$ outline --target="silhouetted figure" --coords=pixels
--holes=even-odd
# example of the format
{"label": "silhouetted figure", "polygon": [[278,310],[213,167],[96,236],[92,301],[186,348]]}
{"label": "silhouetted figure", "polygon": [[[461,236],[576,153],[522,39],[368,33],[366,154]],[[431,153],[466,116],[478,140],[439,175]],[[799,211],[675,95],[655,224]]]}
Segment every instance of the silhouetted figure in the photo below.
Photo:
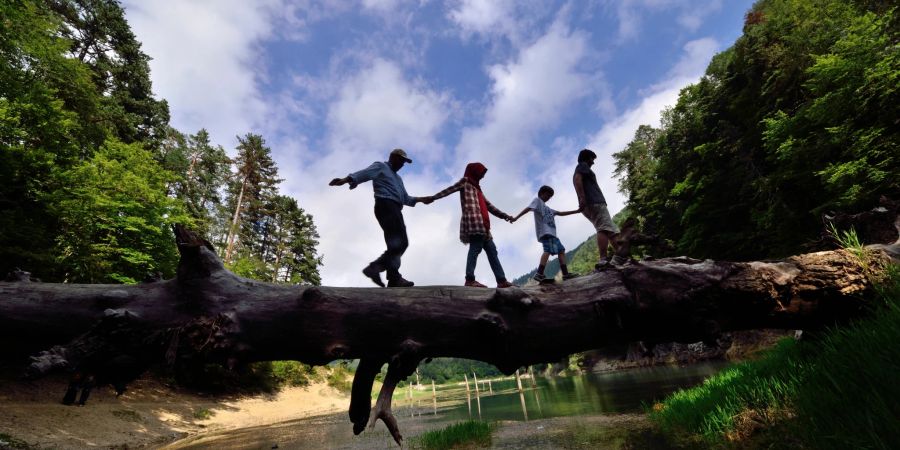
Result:
{"label": "silhouetted figure", "polygon": [[391,151],[388,162],[376,162],[364,169],[342,178],[334,178],[328,185],[337,186],[349,184],[350,189],[354,189],[358,184],[372,180],[375,200],[375,216],[383,231],[387,250],[378,258],[362,270],[363,274],[378,286],[385,287],[384,283],[381,279],[380,273],[385,271],[388,280],[387,287],[412,287],[414,283],[403,278],[399,271],[402,256],[408,246],[408,239],[402,209],[404,205],[414,207],[418,202],[431,203],[423,198],[409,196],[398,172],[406,163],[413,163],[402,148]]}

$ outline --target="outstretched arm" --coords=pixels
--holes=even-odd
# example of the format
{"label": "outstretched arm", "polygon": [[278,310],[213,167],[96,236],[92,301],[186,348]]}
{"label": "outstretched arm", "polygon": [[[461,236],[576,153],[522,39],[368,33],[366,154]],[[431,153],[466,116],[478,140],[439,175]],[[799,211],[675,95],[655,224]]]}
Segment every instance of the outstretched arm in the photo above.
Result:
{"label": "outstretched arm", "polygon": [[460,191],[463,187],[466,179],[462,179],[454,184],[429,197],[422,198],[424,203],[426,201],[423,199],[430,199],[426,204],[430,203],[435,200],[445,197],[455,192]]}
{"label": "outstretched arm", "polygon": [[558,216],[563,216],[575,214],[582,212],[583,208],[579,208],[579,209],[568,211],[560,211],[556,212],[557,217]]}
{"label": "outstretched arm", "polygon": [[[340,178],[336,178],[332,179],[329,183],[330,186],[341,186],[345,184],[352,182],[349,176],[348,177]],[[355,187],[356,186],[351,186],[351,189]]]}
{"label": "outstretched arm", "polygon": [[513,217],[508,214],[497,208],[493,205],[485,198],[486,205],[490,213],[497,217],[510,222],[514,221]]}
{"label": "outstretched arm", "polygon": [[515,222],[517,220],[522,216],[532,211],[532,208],[528,207],[526,207],[517,215],[513,218],[511,222]]}
{"label": "outstretched arm", "polygon": [[339,186],[350,183],[350,189],[354,189],[359,184],[373,179],[382,170],[382,166],[384,163],[375,162],[368,167],[357,172],[349,174],[347,177],[341,178],[335,178],[330,181],[328,185],[335,186]]}

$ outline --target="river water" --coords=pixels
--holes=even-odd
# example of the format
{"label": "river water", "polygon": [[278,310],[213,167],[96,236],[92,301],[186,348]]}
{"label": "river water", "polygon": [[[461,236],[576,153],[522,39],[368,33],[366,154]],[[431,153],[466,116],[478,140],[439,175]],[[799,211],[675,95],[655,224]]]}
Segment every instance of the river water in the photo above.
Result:
{"label": "river water", "polygon": [[[479,380],[478,387],[470,378],[468,393],[465,384],[439,386],[434,397],[430,385],[423,385],[410,396],[410,390],[398,388],[393,401],[393,411],[405,439],[470,418],[488,421],[530,421],[554,417],[603,414],[637,413],[675,390],[695,385],[725,366],[721,363],[707,363],[680,367],[653,367],[567,377],[540,378],[522,378],[523,392],[519,391],[515,379]],[[272,449],[276,444],[278,449],[355,448],[398,448],[380,420],[373,429],[368,429],[358,436],[354,436],[346,412],[214,434],[175,443],[169,448],[215,449]]]}

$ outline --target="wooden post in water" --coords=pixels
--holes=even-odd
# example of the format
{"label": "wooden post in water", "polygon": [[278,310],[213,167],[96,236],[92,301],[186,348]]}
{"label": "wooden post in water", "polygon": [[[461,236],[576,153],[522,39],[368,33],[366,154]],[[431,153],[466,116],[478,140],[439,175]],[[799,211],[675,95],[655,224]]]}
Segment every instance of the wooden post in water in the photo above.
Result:
{"label": "wooden post in water", "polygon": [[408,394],[410,413],[410,417],[414,417],[414,413],[412,389],[412,384],[411,381],[408,385]]}
{"label": "wooden post in water", "polygon": [[436,394],[435,383],[433,379],[432,380],[433,402],[433,407],[434,415],[436,415],[437,406],[436,399]]}
{"label": "wooden post in water", "polygon": [[532,388],[537,388],[536,383],[536,381],[532,366],[528,366],[529,372],[531,378],[531,382]]}
{"label": "wooden post in water", "polygon": [[518,392],[523,392],[523,389],[520,377],[519,371],[518,368],[515,372],[515,377],[517,385]]}
{"label": "wooden post in water", "polygon": [[520,390],[519,394],[521,407],[523,412],[524,420],[528,422],[528,417],[525,399],[524,392]]}
{"label": "wooden post in water", "polygon": [[471,406],[471,398],[468,380],[466,374],[464,374],[465,383],[466,385],[467,403],[469,415],[470,419],[472,415]]}
{"label": "wooden post in water", "polygon": [[478,384],[477,374],[473,372],[474,385],[475,387],[476,401],[478,413],[479,420],[481,420],[482,416],[481,411],[480,396],[480,392]]}
{"label": "wooden post in water", "polygon": [[491,380],[488,380],[488,383],[490,394],[493,395],[492,384]]}

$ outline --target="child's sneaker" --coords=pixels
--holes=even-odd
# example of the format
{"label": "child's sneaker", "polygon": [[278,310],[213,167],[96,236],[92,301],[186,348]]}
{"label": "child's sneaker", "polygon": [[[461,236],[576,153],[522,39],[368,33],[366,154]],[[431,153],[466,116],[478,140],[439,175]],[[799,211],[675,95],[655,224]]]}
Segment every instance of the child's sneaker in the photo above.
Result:
{"label": "child's sneaker", "polygon": [[475,280],[466,280],[464,286],[468,287],[487,288],[487,286]]}
{"label": "child's sneaker", "polygon": [[573,273],[569,273],[564,275],[563,274],[562,278],[564,281],[579,277],[579,274]]}
{"label": "child's sneaker", "polygon": [[602,258],[596,265],[595,263],[594,270],[595,272],[599,272],[606,269],[610,267],[610,262],[609,258]]}
{"label": "child's sneaker", "polygon": [[497,288],[505,288],[514,287],[514,285],[508,281],[506,280],[502,280],[497,282]]}
{"label": "child's sneaker", "polygon": [[547,277],[543,274],[539,273],[535,273],[535,274],[533,277],[534,280],[540,283],[541,282],[543,282],[546,278]]}

